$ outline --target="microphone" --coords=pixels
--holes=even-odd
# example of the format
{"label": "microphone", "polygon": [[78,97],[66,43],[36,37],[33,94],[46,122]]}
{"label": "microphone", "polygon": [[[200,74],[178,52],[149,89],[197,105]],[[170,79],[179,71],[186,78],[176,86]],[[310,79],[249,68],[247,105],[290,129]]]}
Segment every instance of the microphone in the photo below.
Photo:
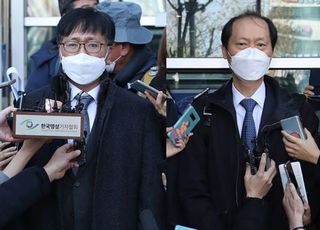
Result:
{"label": "microphone", "polygon": [[16,79],[14,79],[1,83],[0,84],[0,88],[4,88],[10,86],[16,82]]}
{"label": "microphone", "polygon": [[139,216],[142,229],[143,230],[159,230],[158,226],[157,225],[156,221],[152,213],[149,209],[144,209],[140,214]]}

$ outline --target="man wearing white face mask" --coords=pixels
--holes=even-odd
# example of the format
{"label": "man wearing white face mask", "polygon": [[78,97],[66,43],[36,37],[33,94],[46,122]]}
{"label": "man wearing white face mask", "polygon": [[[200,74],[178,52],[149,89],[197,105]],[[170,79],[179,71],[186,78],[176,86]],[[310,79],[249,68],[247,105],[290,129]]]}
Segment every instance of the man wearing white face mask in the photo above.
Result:
{"label": "man wearing white face mask", "polygon": [[[223,55],[227,60],[232,71],[232,79],[218,90],[195,101],[194,106],[201,116],[201,121],[194,130],[194,134],[187,146],[184,154],[181,154],[180,171],[180,197],[187,224],[197,229],[208,230],[215,226],[215,229],[253,229],[279,230],[288,229],[288,224],[282,206],[283,191],[279,175],[276,175],[276,165],[283,163],[291,159],[284,149],[279,121],[284,118],[294,115],[300,115],[304,127],[308,128],[314,135],[317,130],[317,118],[302,95],[291,95],[281,88],[275,80],[266,75],[277,40],[277,31],[271,20],[253,12],[247,12],[229,20],[222,30],[222,49]],[[315,186],[314,175],[314,166],[301,162],[303,172],[312,210],[316,213],[318,209],[319,198],[313,195],[314,189],[320,189]],[[250,158],[257,161],[251,165],[256,165],[258,172],[254,172],[247,163]],[[268,152],[271,159],[270,165],[264,153]]]}
{"label": "man wearing white face mask", "polygon": [[[43,98],[55,99],[62,102],[62,111],[71,112],[75,108],[84,108],[87,114],[83,112],[86,141],[86,155],[81,154],[85,159],[77,170],[67,170],[65,177],[53,185],[50,194],[34,205],[24,217],[27,223],[24,229],[42,230],[71,229],[77,230],[134,229],[139,229],[140,223],[139,215],[146,209],[153,215],[160,229],[163,229],[162,198],[163,194],[160,174],[156,165],[164,158],[162,140],[153,106],[145,100],[117,86],[109,79],[108,74],[105,70],[109,49],[114,39],[114,24],[111,17],[92,8],[80,8],[69,12],[61,18],[57,27],[57,40],[62,67],[60,74],[54,78],[51,85],[31,92],[23,100],[23,109],[43,108]],[[35,156],[31,161],[31,165],[41,165],[49,159],[56,147],[63,144],[65,140],[53,140],[51,144],[46,144]],[[82,102],[83,97],[92,99]]]}

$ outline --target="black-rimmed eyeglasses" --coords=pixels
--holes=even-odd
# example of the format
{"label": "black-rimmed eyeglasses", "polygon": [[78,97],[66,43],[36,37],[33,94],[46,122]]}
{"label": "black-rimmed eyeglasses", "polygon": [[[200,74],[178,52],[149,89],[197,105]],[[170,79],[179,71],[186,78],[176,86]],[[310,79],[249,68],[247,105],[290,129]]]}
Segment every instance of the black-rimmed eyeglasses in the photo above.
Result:
{"label": "black-rimmed eyeglasses", "polygon": [[70,41],[68,41],[64,43],[58,43],[63,46],[64,50],[69,53],[78,53],[80,50],[82,45],[83,45],[86,52],[91,53],[96,53],[100,52],[102,46],[103,46],[106,44],[93,41],[88,42],[84,43],[85,42]]}

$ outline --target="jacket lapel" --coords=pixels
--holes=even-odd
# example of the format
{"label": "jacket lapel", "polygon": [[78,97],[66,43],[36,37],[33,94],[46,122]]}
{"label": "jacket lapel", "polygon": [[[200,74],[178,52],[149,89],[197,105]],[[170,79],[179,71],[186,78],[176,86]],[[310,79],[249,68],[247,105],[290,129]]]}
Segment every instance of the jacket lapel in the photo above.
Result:
{"label": "jacket lapel", "polygon": [[92,130],[89,137],[87,141],[86,147],[87,151],[86,158],[86,164],[79,168],[79,170],[77,174],[77,176],[79,176],[84,172],[88,165],[88,164],[92,163],[92,161],[95,155],[100,153],[99,152],[100,141],[102,141],[100,137],[102,133],[102,131],[101,127],[106,127],[105,123],[107,123],[109,119],[111,111],[112,106],[114,102],[115,92],[116,94],[116,89],[112,83],[110,81],[110,84],[108,88],[108,94],[104,103],[103,104],[102,108],[97,108],[97,111]]}

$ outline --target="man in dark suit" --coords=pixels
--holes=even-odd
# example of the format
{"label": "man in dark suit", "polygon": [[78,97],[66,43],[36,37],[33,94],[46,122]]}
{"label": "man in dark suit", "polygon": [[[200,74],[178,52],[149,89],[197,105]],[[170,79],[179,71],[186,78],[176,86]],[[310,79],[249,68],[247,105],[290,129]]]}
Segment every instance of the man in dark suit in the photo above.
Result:
{"label": "man in dark suit", "polygon": [[[160,174],[157,169],[157,165],[162,158],[163,150],[161,144],[161,139],[154,109],[151,104],[138,96],[116,86],[109,79],[105,69],[109,47],[112,43],[114,38],[114,25],[111,18],[107,15],[90,8],[82,8],[71,11],[62,17],[57,27],[57,42],[59,46],[62,68],[61,74],[54,79],[53,84],[30,93],[24,99],[23,108],[28,109],[36,109],[43,106],[43,98],[49,98],[61,101],[63,110],[72,111],[74,107],[85,109],[84,118],[85,122],[86,150],[85,163],[76,170],[69,170],[64,178],[54,184],[51,193],[31,208],[24,217],[25,223],[28,229],[38,230],[69,229],[83,230],[92,229],[140,229],[146,219],[139,220],[140,213],[144,210],[152,213],[161,229],[163,213],[161,213],[162,198],[163,194]],[[42,165],[51,155],[53,147],[61,145],[63,141],[54,141],[50,144],[45,145],[31,161],[31,165]],[[85,101],[83,96],[89,100]]]}
{"label": "man in dark suit", "polygon": [[[189,225],[201,230],[208,229],[235,229],[239,226],[239,219],[243,229],[287,229],[288,225],[282,203],[283,191],[279,174],[273,178],[265,172],[254,174],[251,181],[244,180],[247,157],[259,156],[263,152],[267,152],[277,165],[292,160],[285,150],[282,140],[280,120],[295,115],[300,115],[303,124],[314,134],[316,133],[318,120],[302,95],[289,95],[285,90],[280,88],[277,82],[270,77],[266,76],[277,39],[277,31],[271,20],[253,12],[248,12],[229,20],[223,29],[221,38],[223,55],[227,60],[232,71],[232,79],[225,85],[216,91],[195,101],[194,105],[202,119],[186,148],[186,152],[181,155],[180,170],[180,196],[185,216]],[[310,205],[315,214],[318,209],[319,200],[315,194],[315,167],[305,162],[301,162],[302,169],[304,176]],[[272,188],[269,192],[260,193],[267,185]],[[242,219],[237,218],[242,211]]]}

